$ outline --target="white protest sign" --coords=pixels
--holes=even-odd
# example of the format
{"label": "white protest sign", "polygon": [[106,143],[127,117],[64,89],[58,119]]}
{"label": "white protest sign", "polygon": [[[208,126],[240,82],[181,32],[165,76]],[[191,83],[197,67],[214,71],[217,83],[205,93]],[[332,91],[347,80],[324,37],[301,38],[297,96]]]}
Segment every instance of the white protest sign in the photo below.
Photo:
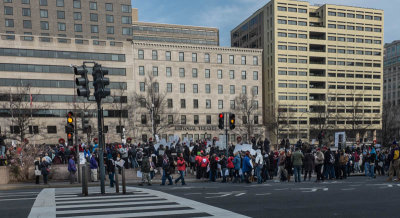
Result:
{"label": "white protest sign", "polygon": [[80,152],[79,155],[79,161],[81,165],[86,163],[86,159],[85,158],[84,153]]}

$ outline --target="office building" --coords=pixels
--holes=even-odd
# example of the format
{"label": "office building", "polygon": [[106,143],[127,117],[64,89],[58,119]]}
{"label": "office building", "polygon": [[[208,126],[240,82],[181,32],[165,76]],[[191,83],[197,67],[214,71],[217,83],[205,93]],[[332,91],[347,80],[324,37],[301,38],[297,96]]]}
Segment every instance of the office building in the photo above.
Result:
{"label": "office building", "polygon": [[376,136],[376,130],[381,129],[383,66],[383,34],[384,14],[383,10],[329,4],[319,5],[312,5],[308,2],[289,0],[272,0],[253,14],[231,31],[231,45],[235,47],[256,48],[263,48],[263,93],[265,117],[271,117],[271,120],[263,119],[270,128],[270,136],[276,142],[287,137],[293,143],[300,139],[310,141],[317,139],[322,130],[325,143],[332,143],[334,139],[334,132],[346,132],[348,142],[371,142]]}

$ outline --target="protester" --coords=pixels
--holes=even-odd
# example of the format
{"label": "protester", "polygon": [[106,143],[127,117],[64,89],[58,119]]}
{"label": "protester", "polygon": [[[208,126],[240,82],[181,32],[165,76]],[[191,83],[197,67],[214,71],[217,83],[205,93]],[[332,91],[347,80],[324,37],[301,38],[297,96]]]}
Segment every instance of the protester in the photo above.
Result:
{"label": "protester", "polygon": [[42,161],[40,166],[41,170],[41,175],[42,173],[43,177],[44,184],[48,184],[48,176],[50,172],[49,165],[49,164],[44,156],[42,159]]}
{"label": "protester", "polygon": [[41,168],[40,157],[37,157],[34,162],[35,168],[35,178],[36,182],[34,183],[39,184],[40,184]]}
{"label": "protester", "polygon": [[181,152],[178,158],[177,163],[178,171],[180,175],[180,177],[175,180],[175,184],[177,184],[180,179],[182,183],[182,185],[186,185],[185,183],[184,176],[186,169],[186,163],[183,157],[182,153]]}
{"label": "protester", "polygon": [[171,175],[170,163],[169,159],[167,155],[168,154],[164,154],[162,166],[163,172],[162,178],[162,182],[161,185],[165,185],[165,182],[167,178],[169,182],[168,186],[169,185],[173,185],[172,179],[170,173]]}
{"label": "protester", "polygon": [[313,154],[311,153],[311,149],[308,149],[306,154],[304,158],[304,168],[305,172],[304,177],[304,181],[306,181],[308,174],[308,179],[310,182],[312,174],[314,168],[315,158]]}
{"label": "protester", "polygon": [[291,157],[291,160],[293,164],[294,170],[295,183],[296,182],[301,182],[301,168],[303,164],[303,160],[304,156],[301,152],[299,147],[296,147],[295,151]]}
{"label": "protester", "polygon": [[97,171],[98,167],[98,164],[96,160],[94,155],[92,155],[90,159],[90,164],[91,174],[91,178],[92,182],[97,182],[98,175]]}
{"label": "protester", "polygon": [[70,184],[73,184],[75,182],[76,178],[75,173],[76,175],[77,168],[76,170],[76,165],[74,159],[76,157],[72,156],[71,156],[68,162],[68,168],[69,174]]}
{"label": "protester", "polygon": [[147,184],[150,186],[151,185],[150,170],[151,166],[149,158],[147,155],[148,154],[144,154],[141,165],[142,181],[142,183],[138,185],[143,185],[147,180]]}

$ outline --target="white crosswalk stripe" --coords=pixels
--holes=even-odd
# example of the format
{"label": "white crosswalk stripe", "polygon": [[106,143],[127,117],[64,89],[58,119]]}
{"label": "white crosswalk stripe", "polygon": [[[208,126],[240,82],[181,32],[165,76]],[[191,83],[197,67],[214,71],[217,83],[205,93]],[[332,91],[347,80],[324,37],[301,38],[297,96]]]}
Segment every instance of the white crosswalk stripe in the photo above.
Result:
{"label": "white crosswalk stripe", "polygon": [[[198,202],[168,194],[163,192],[147,189],[127,187],[127,195],[116,195],[112,194],[106,195],[102,195],[98,194],[99,189],[90,187],[89,190],[89,197],[83,197],[80,193],[81,189],[75,188],[51,189],[45,189],[41,192],[36,200],[29,217],[83,217],[92,218],[136,217],[161,216],[176,217],[221,217],[240,218],[245,216]],[[106,193],[115,193],[115,190],[107,189]]]}

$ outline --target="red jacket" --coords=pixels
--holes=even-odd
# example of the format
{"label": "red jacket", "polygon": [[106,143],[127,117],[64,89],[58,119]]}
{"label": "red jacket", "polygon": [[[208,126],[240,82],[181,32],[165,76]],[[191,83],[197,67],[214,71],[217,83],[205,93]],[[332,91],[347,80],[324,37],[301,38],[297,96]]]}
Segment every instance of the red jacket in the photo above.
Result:
{"label": "red jacket", "polygon": [[177,163],[177,167],[178,171],[185,171],[186,169],[185,160],[182,158],[178,158]]}
{"label": "red jacket", "polygon": [[202,157],[201,164],[200,166],[203,168],[207,167],[207,166],[209,163],[209,159],[206,157]]}
{"label": "red jacket", "polygon": [[200,155],[197,155],[195,158],[196,165],[197,163],[199,167],[200,163],[201,165],[202,157]]}
{"label": "red jacket", "polygon": [[229,169],[233,169],[234,168],[234,164],[233,163],[234,157],[230,156],[232,157],[229,157],[227,163],[228,161],[227,166]]}

